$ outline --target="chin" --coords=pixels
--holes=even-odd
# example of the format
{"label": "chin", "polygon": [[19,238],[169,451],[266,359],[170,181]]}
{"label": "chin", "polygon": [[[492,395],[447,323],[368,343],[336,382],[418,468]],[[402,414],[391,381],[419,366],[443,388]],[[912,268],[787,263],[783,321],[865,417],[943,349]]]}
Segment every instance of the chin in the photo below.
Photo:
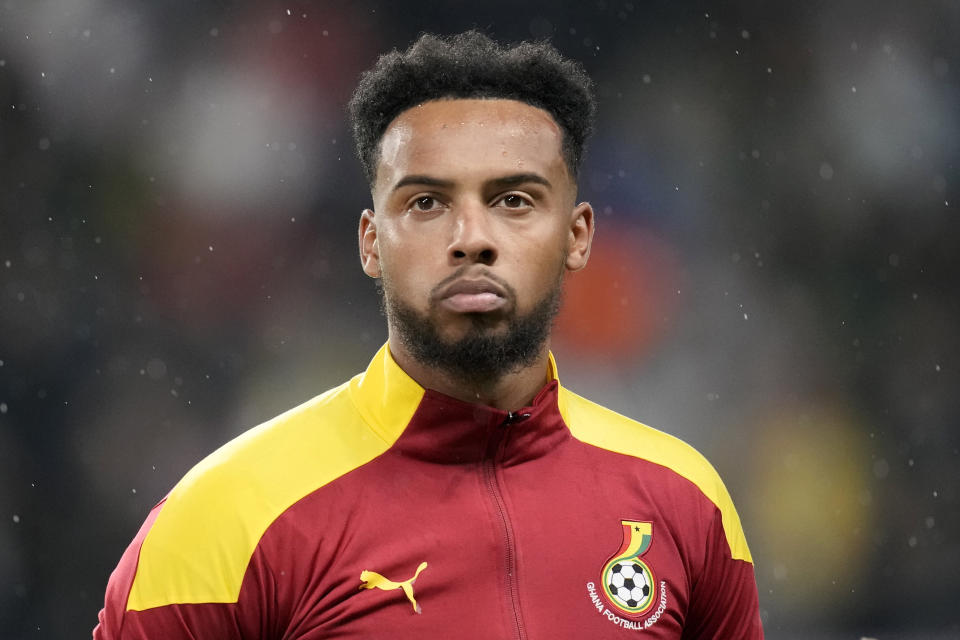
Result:
{"label": "chin", "polygon": [[455,327],[452,322],[438,331],[439,337],[445,342],[453,344],[472,339],[485,338],[496,338],[505,336],[509,330],[509,322],[504,317],[492,318],[482,314],[467,314]]}

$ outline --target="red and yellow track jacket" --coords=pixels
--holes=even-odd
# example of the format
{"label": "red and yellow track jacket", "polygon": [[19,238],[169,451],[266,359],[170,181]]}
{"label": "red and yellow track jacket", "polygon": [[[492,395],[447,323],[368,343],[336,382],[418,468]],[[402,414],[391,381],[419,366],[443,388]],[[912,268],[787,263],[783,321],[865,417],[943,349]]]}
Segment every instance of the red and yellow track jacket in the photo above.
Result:
{"label": "red and yellow track jacket", "polygon": [[94,638],[104,640],[155,638],[167,640],[373,638],[627,638],[638,632],[651,639],[708,638],[741,640],[763,638],[751,557],[735,509],[718,475],[704,458],[683,442],[587,401],[559,385],[551,356],[549,381],[528,408],[512,413],[467,403],[422,388],[397,366],[385,345],[364,374],[232,440],[192,469],[151,513],[112,574]]}

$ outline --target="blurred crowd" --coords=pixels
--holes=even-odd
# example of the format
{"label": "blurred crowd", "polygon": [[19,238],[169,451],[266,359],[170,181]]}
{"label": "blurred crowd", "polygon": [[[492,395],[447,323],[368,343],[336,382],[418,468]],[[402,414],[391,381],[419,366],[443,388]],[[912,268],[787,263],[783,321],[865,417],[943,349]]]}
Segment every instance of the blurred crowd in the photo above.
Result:
{"label": "blurred crowd", "polygon": [[597,240],[589,268],[569,278],[554,345],[563,382],[585,396],[685,439],[706,454],[724,477],[738,506],[754,557],[768,638],[960,637],[960,393],[960,272],[960,1],[815,3],[689,2],[482,3],[335,1],[153,3],[142,0],[6,0],[0,8],[0,630],[4,638],[68,638],[93,628],[109,573],[150,509],[192,465],[224,441],[360,371],[387,336],[375,288],[358,267],[355,224],[370,202],[343,110],[359,74],[383,52],[404,47],[422,31],[448,33],[474,27],[505,41],[545,38],[584,64],[596,82],[600,118],[581,177],[581,195],[598,211]]}

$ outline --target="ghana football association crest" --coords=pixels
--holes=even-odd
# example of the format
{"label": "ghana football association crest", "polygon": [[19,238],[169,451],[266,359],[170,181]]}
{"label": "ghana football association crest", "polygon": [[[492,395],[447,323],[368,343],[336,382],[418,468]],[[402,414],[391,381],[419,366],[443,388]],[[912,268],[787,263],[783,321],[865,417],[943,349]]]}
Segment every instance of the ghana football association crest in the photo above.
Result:
{"label": "ghana football association crest", "polygon": [[659,619],[666,607],[666,582],[658,583],[649,563],[641,558],[650,547],[653,535],[651,522],[621,520],[622,542],[620,547],[602,567],[597,584],[590,581],[587,585],[588,593],[597,611],[619,626],[632,629],[648,628]]}
{"label": "ghana football association crest", "polygon": [[611,604],[621,612],[630,615],[644,614],[655,600],[656,584],[650,567],[639,558],[649,549],[652,538],[652,523],[645,522],[622,521],[623,533],[623,541],[620,548],[608,561],[602,570],[600,583],[604,593]]}

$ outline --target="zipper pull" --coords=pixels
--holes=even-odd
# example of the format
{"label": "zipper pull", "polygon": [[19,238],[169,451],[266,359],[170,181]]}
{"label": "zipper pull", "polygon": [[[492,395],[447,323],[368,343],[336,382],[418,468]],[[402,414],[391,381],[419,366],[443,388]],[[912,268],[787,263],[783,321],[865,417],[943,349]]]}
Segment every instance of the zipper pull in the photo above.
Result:
{"label": "zipper pull", "polygon": [[515,413],[508,410],[507,417],[501,425],[505,427],[528,418],[532,415],[529,413]]}

